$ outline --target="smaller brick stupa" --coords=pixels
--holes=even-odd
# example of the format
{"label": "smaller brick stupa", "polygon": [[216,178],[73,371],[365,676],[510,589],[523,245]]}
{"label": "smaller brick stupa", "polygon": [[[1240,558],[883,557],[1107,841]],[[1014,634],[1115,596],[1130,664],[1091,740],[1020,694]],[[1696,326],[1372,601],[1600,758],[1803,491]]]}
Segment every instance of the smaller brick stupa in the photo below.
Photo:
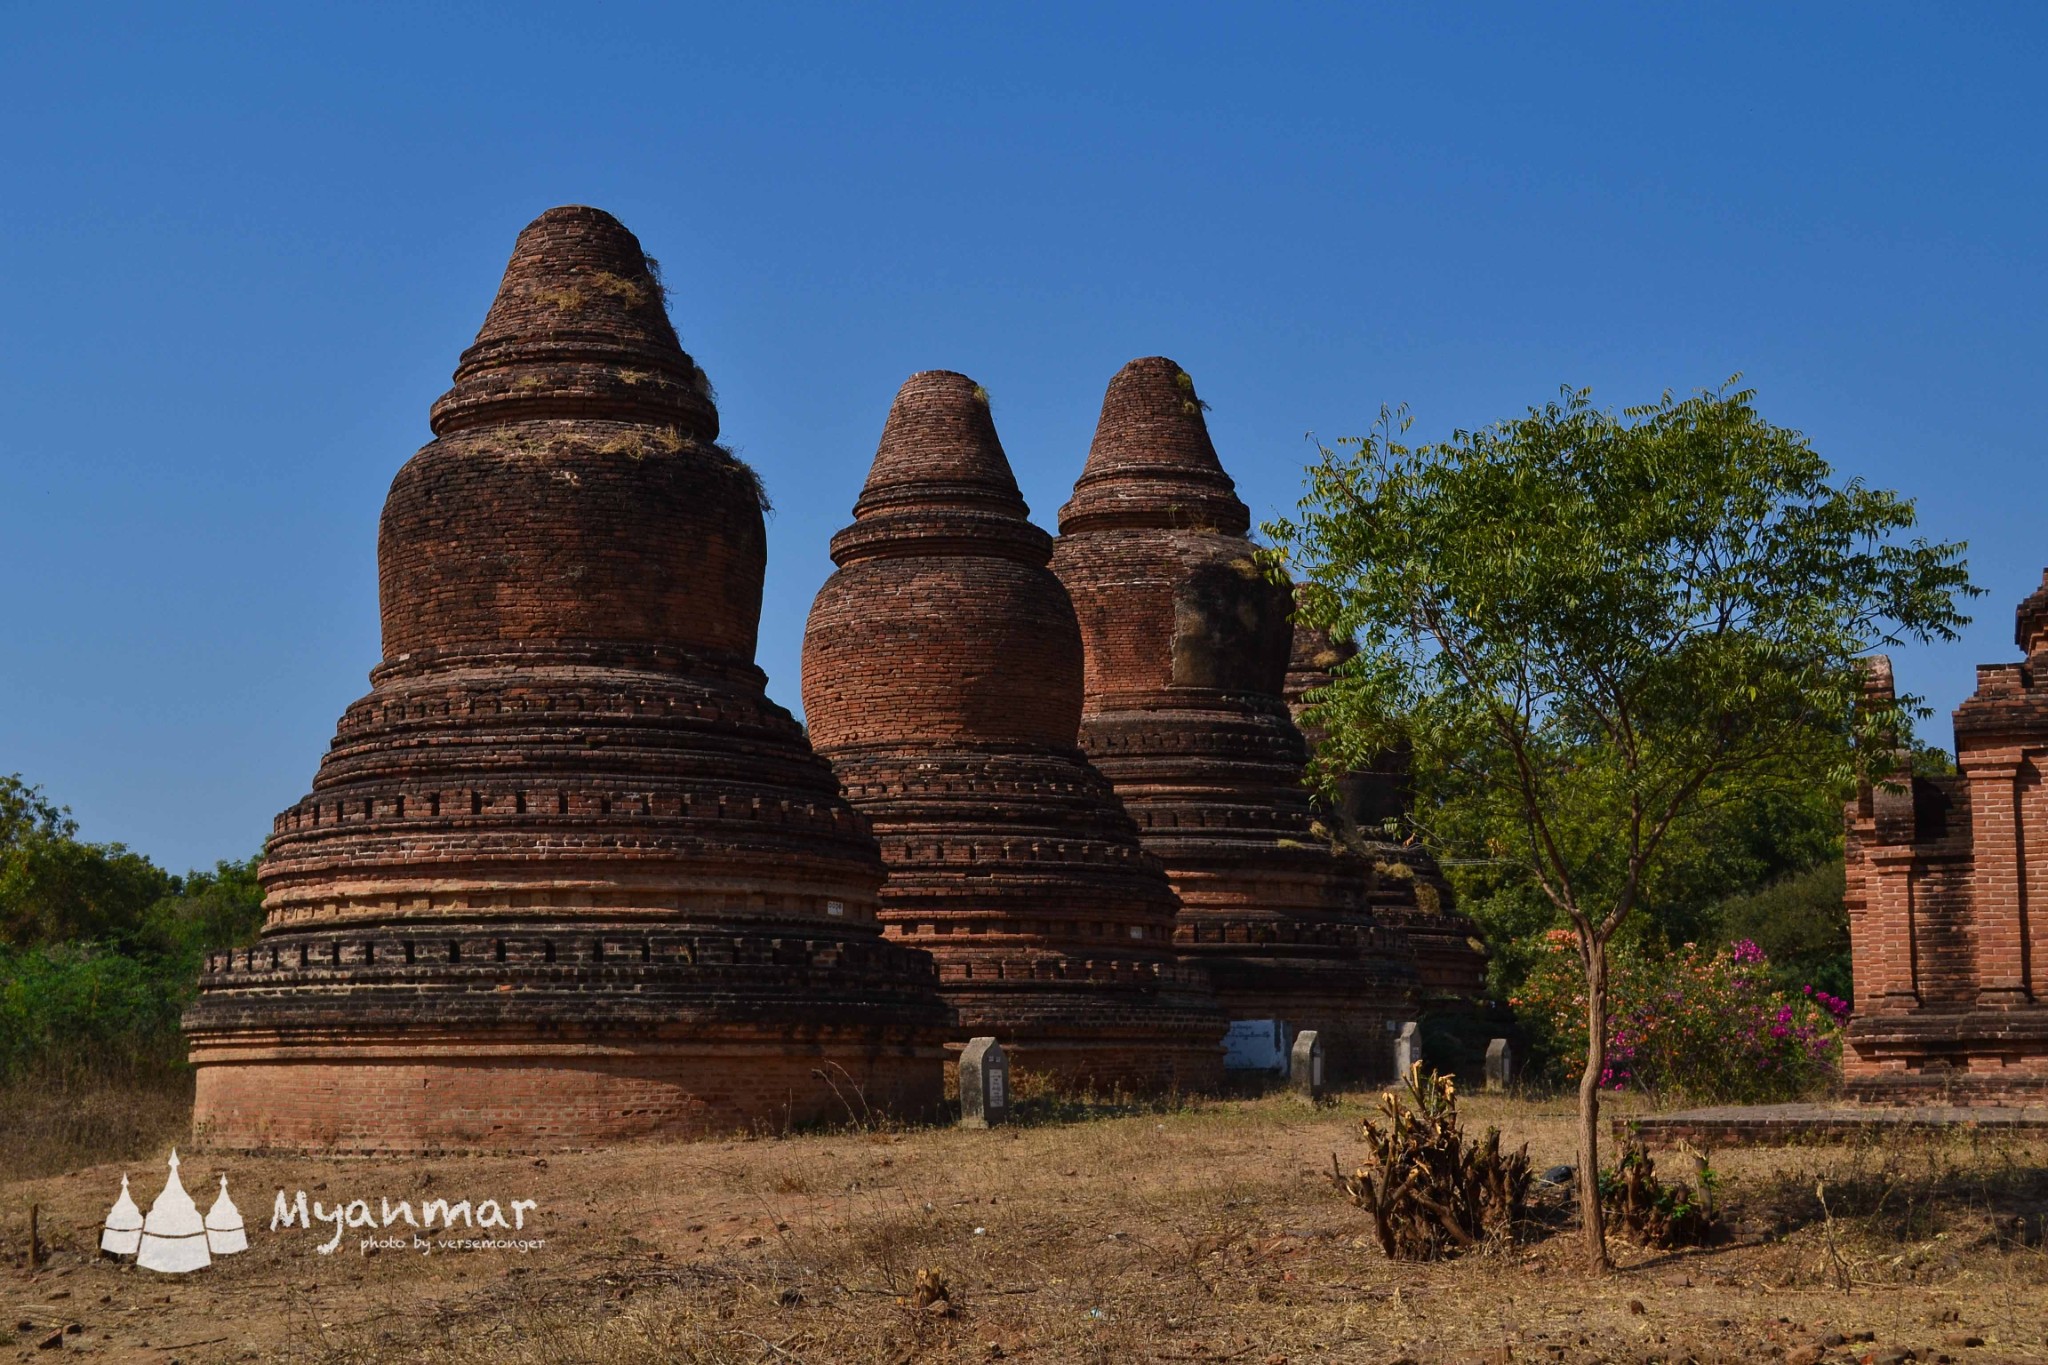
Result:
{"label": "smaller brick stupa", "polygon": [[1219,996],[1234,1019],[1274,1018],[1322,1032],[1336,1074],[1374,1078],[1391,1074],[1390,1023],[1415,1016],[1416,980],[1404,939],[1374,921],[1363,860],[1342,856],[1318,830],[1304,775],[1307,753],[1283,695],[1292,641],[1290,591],[1265,575],[1246,536],[1251,517],[1216,455],[1191,378],[1172,360],[1155,357],[1130,362],[1112,381],[1084,470],[1062,515],[1052,566],[1071,594],[1085,643],[1086,679],[1081,748],[1116,789],[1149,848],[1162,859],[1183,906],[1175,941],[1187,960],[1208,966]]}
{"label": "smaller brick stupa", "polygon": [[[1472,1012],[1484,1006],[1488,958],[1477,923],[1454,907],[1451,889],[1436,861],[1414,837],[1403,838],[1390,827],[1404,823],[1414,804],[1409,753],[1396,749],[1336,777],[1334,799],[1317,803],[1322,822],[1342,850],[1368,863],[1368,899],[1377,923],[1404,931],[1411,946],[1425,1013]],[[1290,711],[1313,755],[1324,744],[1324,732],[1305,717],[1310,693],[1331,685],[1335,670],[1358,652],[1351,640],[1336,641],[1322,628],[1296,623],[1286,683],[1286,697]]]}
{"label": "smaller brick stupa", "polygon": [[[2048,870],[2048,579],[2019,606],[2016,634],[2023,661],[1978,666],[1976,692],[1954,713],[1956,775],[1911,776],[1905,751],[1896,755],[1901,775],[1887,783],[1864,782],[1847,811],[1846,898],[1851,933],[1854,1006],[1843,1062],[1848,1091],[1855,1098],[1890,1103],[2042,1103],[2048,1096]],[[1886,701],[1894,695],[1891,662],[1881,656],[1871,661],[1865,689]]]}
{"label": "smaller brick stupa", "polygon": [[1159,862],[1143,850],[1132,822],[1075,745],[1082,707],[1082,642],[1069,597],[1048,567],[1052,538],[1030,522],[981,389],[965,376],[940,370],[913,375],[896,396],[852,523],[831,541],[837,570],[817,594],[804,641],[803,698],[812,741],[880,839],[887,871],[879,915],[893,940],[929,950],[939,962],[943,994],[960,1014],[960,1036],[996,1035],[1020,1070],[1047,1074],[1065,1084],[1152,1091],[1211,1088],[1220,1081],[1223,1017],[1200,970],[1180,964],[1172,951],[1177,902]]}

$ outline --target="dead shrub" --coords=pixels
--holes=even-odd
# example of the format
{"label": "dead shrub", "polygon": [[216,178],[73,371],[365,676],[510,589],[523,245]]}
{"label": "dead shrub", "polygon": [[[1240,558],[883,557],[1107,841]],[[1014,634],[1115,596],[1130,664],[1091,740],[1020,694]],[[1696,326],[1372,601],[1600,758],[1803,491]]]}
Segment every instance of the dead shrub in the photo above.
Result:
{"label": "dead shrub", "polygon": [[1502,1153],[1499,1130],[1490,1126],[1478,1143],[1465,1140],[1457,1112],[1454,1079],[1424,1071],[1419,1063],[1409,1070],[1403,1091],[1390,1091],[1380,1099],[1385,1126],[1369,1117],[1360,1124],[1368,1152],[1365,1163],[1351,1176],[1344,1176],[1333,1153],[1332,1181],[1359,1207],[1371,1212],[1380,1246],[1390,1259],[1434,1260],[1459,1254],[1488,1240],[1510,1236],[1522,1220],[1531,1176],[1526,1144],[1512,1153]]}
{"label": "dead shrub", "polygon": [[1601,1199],[1612,1225],[1633,1241],[1646,1246],[1664,1249],[1704,1245],[1719,1232],[1720,1222],[1713,1200],[1715,1177],[1703,1153],[1687,1145],[1685,1149],[1696,1162],[1698,1188],[1681,1181],[1666,1182],[1657,1177],[1653,1160],[1639,1139],[1632,1136],[1624,1141],[1614,1174],[1601,1174]]}

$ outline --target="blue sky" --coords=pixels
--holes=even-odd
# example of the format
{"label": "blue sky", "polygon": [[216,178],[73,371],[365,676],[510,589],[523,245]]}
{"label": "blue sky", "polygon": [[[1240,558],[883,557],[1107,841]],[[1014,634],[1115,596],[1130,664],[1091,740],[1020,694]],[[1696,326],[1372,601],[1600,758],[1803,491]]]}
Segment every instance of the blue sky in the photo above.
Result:
{"label": "blue sky", "polygon": [[2012,658],[2011,611],[2048,564],[2042,449],[2048,8],[2036,5],[657,6],[9,6],[0,50],[0,548],[8,568],[0,643],[0,759],[73,807],[90,838],[121,840],[176,868],[247,854],[308,783],[338,716],[377,659],[375,519],[391,475],[427,437],[426,412],[482,318],[518,228],[550,204],[586,201],[616,212],[664,264],[680,335],[717,384],[726,433],[775,498],[761,657],[776,698],[794,707],[802,623],[900,380],[918,368],[958,368],[984,383],[1028,501],[1048,527],[1081,466],[1105,382],[1125,359],[1164,352],[1195,374],[1224,460],[1261,518],[1293,505],[1309,433],[1362,432],[1382,403],[1409,403],[1424,437],[1510,415],[1575,383],[1614,407],[1744,373],[1770,419],[1804,430],[1839,470],[1916,497],[1929,536],[1969,541],[1979,617],[1960,645],[1904,651],[1899,675],[1945,714],[1970,691],[1973,663]]}

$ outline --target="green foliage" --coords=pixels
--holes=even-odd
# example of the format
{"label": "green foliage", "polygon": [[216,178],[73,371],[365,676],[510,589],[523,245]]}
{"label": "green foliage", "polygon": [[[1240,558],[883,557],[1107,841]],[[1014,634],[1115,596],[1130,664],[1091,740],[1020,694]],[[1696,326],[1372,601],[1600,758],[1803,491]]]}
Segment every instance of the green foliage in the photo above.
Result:
{"label": "green foliage", "polygon": [[117,844],[90,844],[76,840],[77,827],[67,811],[50,803],[39,788],[23,783],[18,774],[0,777],[0,942],[17,947],[82,939],[117,939],[134,932],[151,903],[171,892],[175,881],[146,859]]}
{"label": "green foliage", "polygon": [[[1861,656],[1908,639],[1955,639],[1969,585],[1958,546],[1907,538],[1916,520],[1910,500],[1851,480],[1842,486],[1802,435],[1763,420],[1749,391],[1727,388],[1611,413],[1576,389],[1522,417],[1410,447],[1405,414],[1384,411],[1372,434],[1322,449],[1295,519],[1265,528],[1296,569],[1300,618],[1360,647],[1317,695],[1309,719],[1330,735],[1321,755],[1325,780],[1406,744],[1414,756],[1420,832],[1449,865],[1484,859],[1571,924],[1584,984],[1587,1053],[1581,1075],[1581,1168],[1597,1171],[1598,1083],[1605,1066],[1608,946],[1621,926],[1668,881],[1725,876],[1729,841],[1716,819],[1773,800],[1799,805],[1846,796],[1859,754],[1874,777],[1920,707],[1913,697],[1873,706],[1863,698]],[[1581,1191],[1589,1257],[1606,1265],[1599,1201]]]}
{"label": "green foliage", "polygon": [[[1783,988],[1766,954],[1756,943],[1742,939],[1717,952],[1690,943],[1646,952],[1622,943],[1610,950],[1609,1009],[1601,1087],[1651,1092],[1662,1100],[1698,1103],[1761,1103],[1814,1097],[1832,1086],[1848,1002],[1808,983]],[[1544,934],[1539,958],[1513,1003],[1535,1049],[1535,1061],[1561,1081],[1573,1076],[1587,1053],[1585,987],[1572,932],[1560,929]]]}
{"label": "green foliage", "polygon": [[1837,859],[1786,875],[1750,893],[1732,896],[1711,907],[1712,939],[1719,941],[1749,940],[1755,942],[1769,957],[1778,985],[1795,988],[1805,984],[1846,999],[1851,993],[1848,920],[1844,903],[1845,883],[1843,864]]}
{"label": "green foliage", "polygon": [[263,920],[256,857],[177,877],[119,845],[81,842],[70,814],[17,776],[0,777],[0,1081],[66,1082],[90,1075],[137,1081],[183,1069],[184,1049],[177,1020],[195,992],[200,965],[206,951],[252,941]]}
{"label": "green foliage", "polygon": [[1405,740],[1413,745],[1427,835],[1449,854],[1511,863],[1558,909],[1609,932],[1663,878],[1681,875],[1689,837],[1697,864],[1722,856],[1713,814],[1770,798],[1795,803],[1846,792],[1853,773],[1852,737],[1900,729],[1916,701],[1860,712],[1859,655],[1906,638],[1954,638],[1967,585],[1958,546],[1896,541],[1914,525],[1910,501],[1853,481],[1839,488],[1803,436],[1762,420],[1748,391],[1705,393],[1613,414],[1594,409],[1586,392],[1566,390],[1561,400],[1517,419],[1413,448],[1398,440],[1406,421],[1386,413],[1373,435],[1323,450],[1296,520],[1267,527],[1301,574],[1302,616],[1361,646],[1317,701],[1330,771],[1343,771]]}
{"label": "green foliage", "polygon": [[178,1019],[190,998],[196,974],[175,973],[164,959],[131,956],[82,944],[0,949],[0,1083],[32,1077],[41,1082],[63,1082],[86,1076],[134,1081],[181,1068],[185,1054]]}

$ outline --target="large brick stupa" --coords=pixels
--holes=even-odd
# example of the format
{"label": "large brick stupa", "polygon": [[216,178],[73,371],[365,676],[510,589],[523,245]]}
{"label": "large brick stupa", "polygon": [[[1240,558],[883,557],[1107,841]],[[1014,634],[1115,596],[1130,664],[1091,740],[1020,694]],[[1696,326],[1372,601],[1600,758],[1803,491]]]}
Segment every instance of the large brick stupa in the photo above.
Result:
{"label": "large brick stupa", "polygon": [[803,699],[812,742],[832,763],[850,800],[874,825],[888,868],[880,915],[894,938],[930,950],[939,961],[944,995],[959,1010],[961,1033],[997,1035],[1018,1067],[1076,1084],[1149,1090],[1210,1088],[1220,1080],[1223,1018],[1200,970],[1177,962],[1173,942],[1177,902],[1159,862],[1147,853],[1110,787],[1078,752],[1084,650],[1068,594],[1048,568],[1052,539],[1030,521],[980,388],[959,373],[915,374],[897,394],[851,525],[832,539],[836,571],[816,596],[804,642]]}
{"label": "large brick stupa", "polygon": [[257,946],[214,957],[186,1023],[197,1080],[196,1126],[215,1144],[352,1150],[523,1149],[841,1117],[857,1105],[935,1103],[949,1017],[928,955],[884,940],[874,914],[883,871],[876,843],[753,663],[766,553],[760,493],[753,473],[717,444],[718,420],[703,374],[681,348],[638,240],[607,213],[572,206],[550,210],[521,233],[494,304],[431,418],[435,438],[397,473],[384,508],[378,549],[384,654],[368,695],[348,708],[307,797],[278,817],[261,872],[268,918]]}
{"label": "large brick stupa", "polygon": [[1290,591],[1268,579],[1254,559],[1249,513],[1216,455],[1191,378],[1171,360],[1155,357],[1131,362],[1111,381],[1086,465],[1062,514],[1052,567],[1072,595],[1087,653],[1082,747],[1132,813],[1146,846],[1163,860],[1183,906],[1175,941],[1186,959],[1206,966],[1232,1018],[1274,1018],[1322,1032],[1336,1074],[1380,1078],[1392,1066],[1388,1024],[1415,1014],[1416,978],[1400,934],[1377,926],[1370,908],[1370,867],[1341,853],[1318,831],[1304,775],[1307,753],[1284,696],[1292,639]]}

